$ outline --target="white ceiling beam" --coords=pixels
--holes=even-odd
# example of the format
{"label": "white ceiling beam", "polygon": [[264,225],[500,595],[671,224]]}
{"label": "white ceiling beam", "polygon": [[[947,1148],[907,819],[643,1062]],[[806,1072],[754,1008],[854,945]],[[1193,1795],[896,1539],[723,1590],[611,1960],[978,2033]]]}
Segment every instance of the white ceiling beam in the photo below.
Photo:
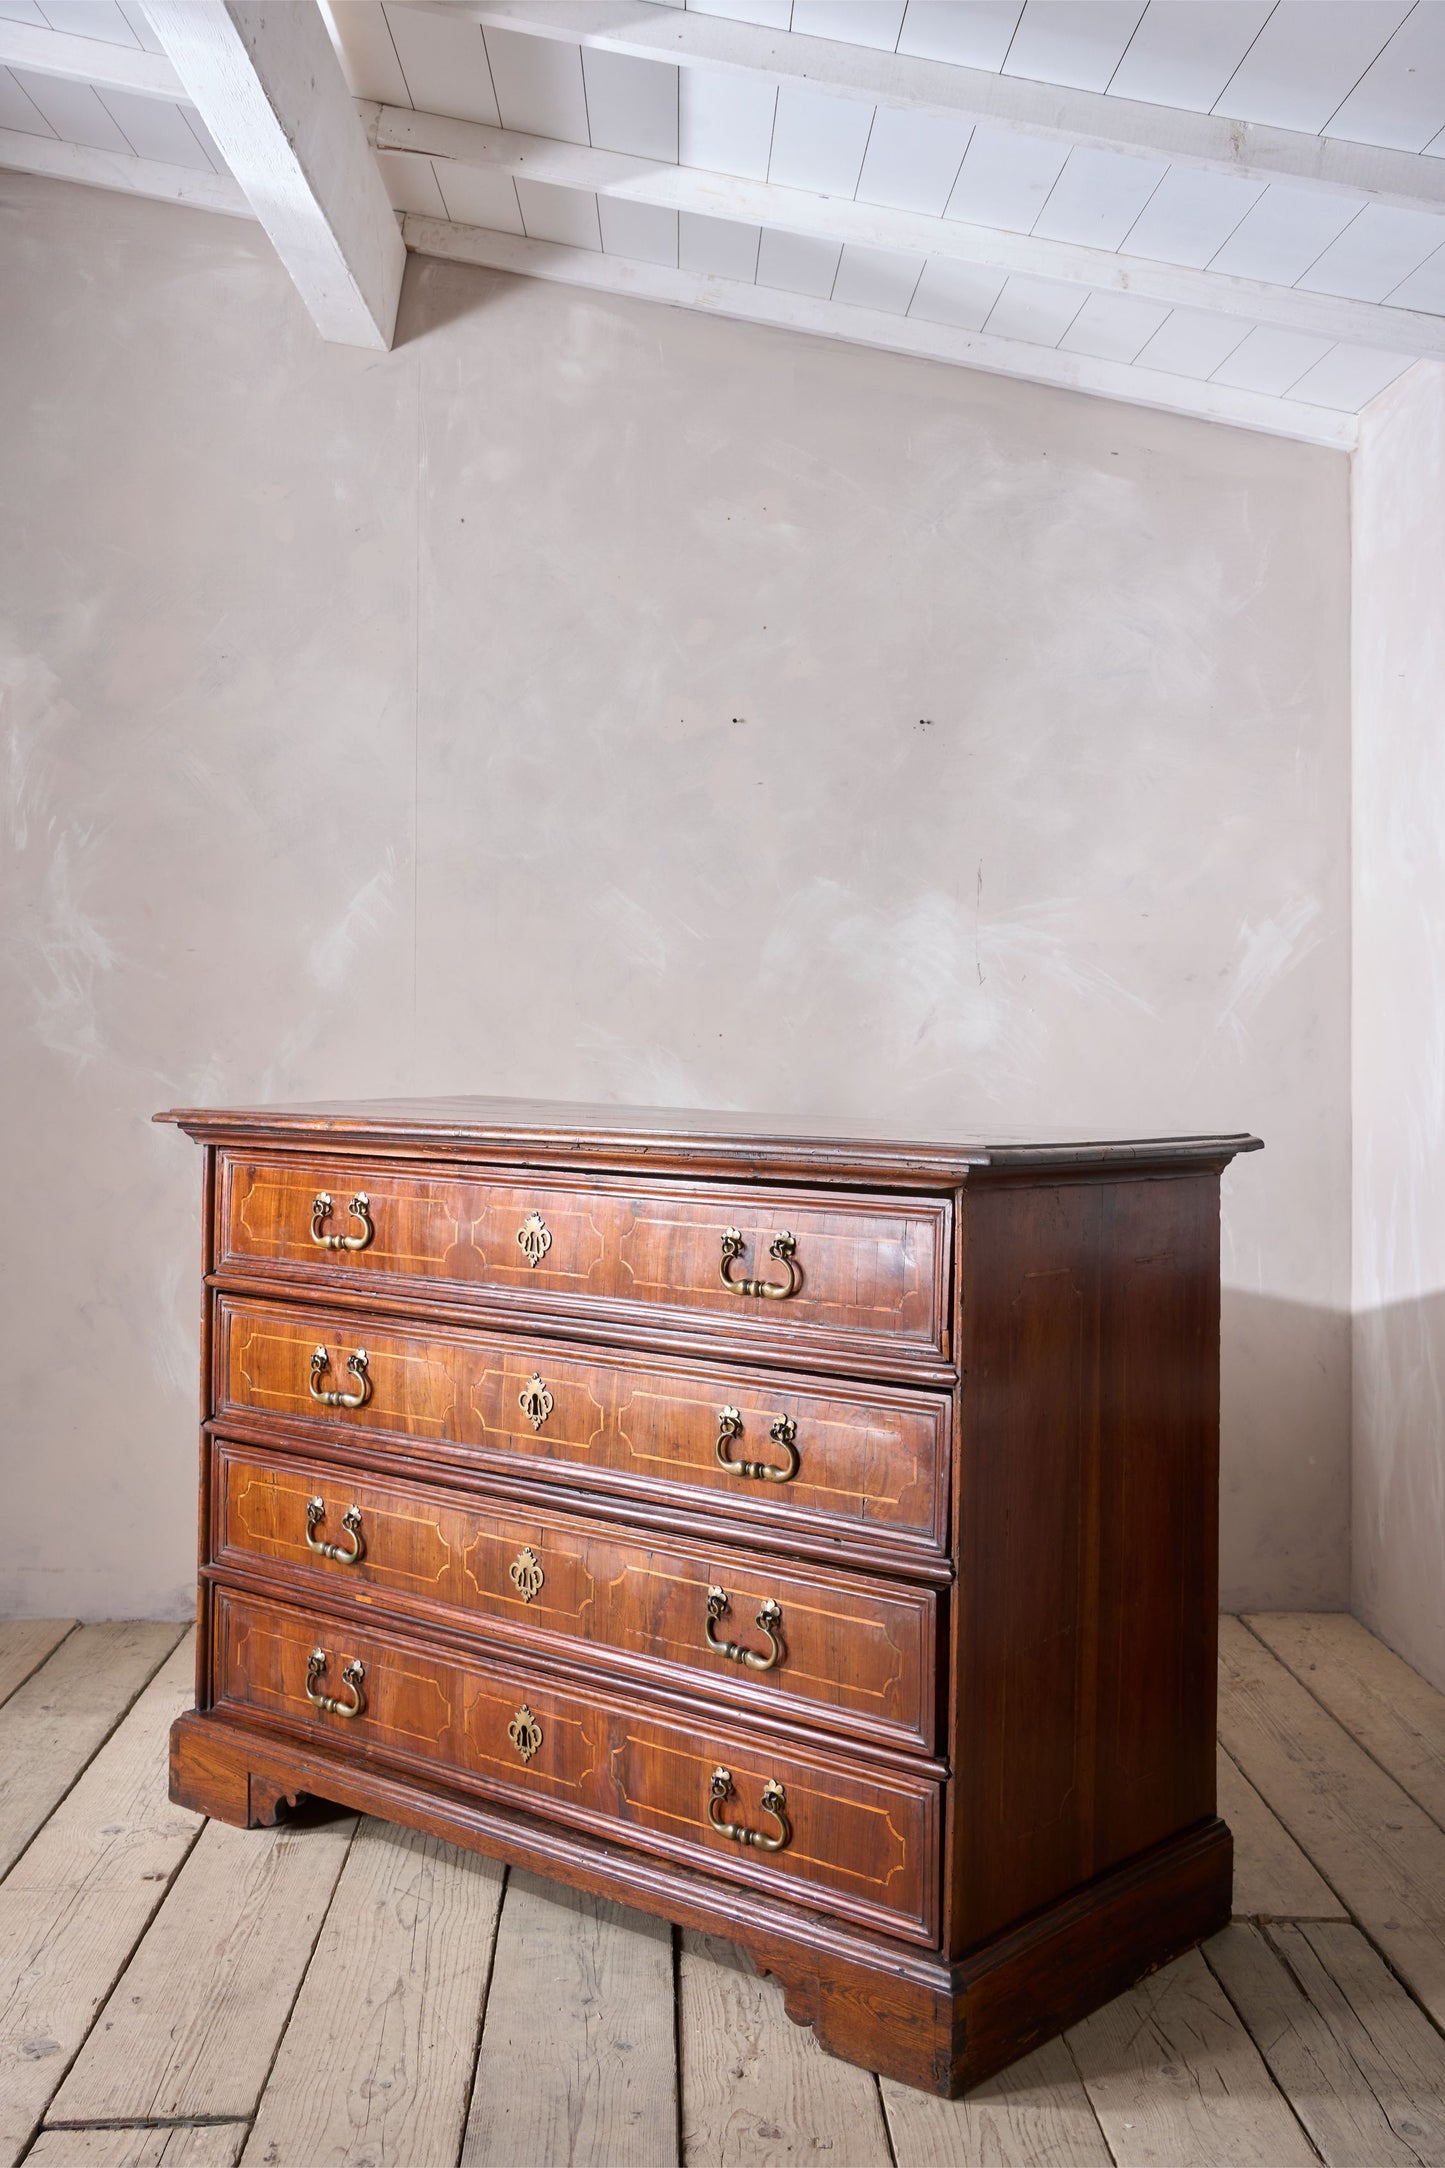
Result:
{"label": "white ceiling beam", "polygon": [[785,230],[825,240],[955,261],[1076,284],[1094,291],[1126,294],[1176,307],[1210,311],[1260,324],[1421,357],[1445,358],[1445,318],[1066,243],[752,181],[395,107],[365,108],[377,148],[412,153],[641,203]]}
{"label": "white ceiling beam", "polygon": [[1445,159],[1309,135],[1302,132],[1138,102],[845,43],[775,30],[644,0],[446,0],[445,13],[463,12],[483,24],[676,64],[738,71],[903,110],[939,113],[1079,144],[1142,152],[1201,169],[1366,196],[1377,202],[1415,209],[1445,209]]}
{"label": "white ceiling beam", "polygon": [[1346,450],[1356,442],[1355,416],[976,332],[969,332],[701,274],[636,262],[587,249],[572,248],[408,214],[402,226],[408,247],[422,254],[614,294],[625,295],[972,368]]}
{"label": "white ceiling beam", "polygon": [[32,173],[246,218],[254,216],[242,190],[230,176],[176,166],[120,153],[0,128],[0,167]]}
{"label": "white ceiling beam", "polygon": [[15,67],[122,91],[171,100],[181,100],[185,96],[173,65],[164,55],[56,31],[0,15],[0,66]]}
{"label": "white ceiling beam", "polygon": [[396,220],[316,0],[146,0],[146,11],[184,87],[274,246],[324,339],[384,351],[391,345],[405,256]]}

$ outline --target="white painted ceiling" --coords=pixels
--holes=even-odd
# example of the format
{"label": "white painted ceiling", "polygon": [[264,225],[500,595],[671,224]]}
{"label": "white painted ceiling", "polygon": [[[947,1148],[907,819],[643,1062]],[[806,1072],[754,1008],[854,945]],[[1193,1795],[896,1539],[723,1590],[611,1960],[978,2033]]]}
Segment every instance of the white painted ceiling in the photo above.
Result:
{"label": "white painted ceiling", "polygon": [[[1353,415],[1412,363],[1414,348],[1391,346],[1391,311],[1445,319],[1445,210],[1372,200],[1368,192],[1210,170],[1164,153],[1108,147],[776,79],[754,65],[684,65],[567,40],[520,0],[491,7],[439,0],[329,0],[327,10],[353,95],[385,109],[370,122],[383,175],[412,245],[786,322],[1030,374],[1052,353],[1054,380],[1159,404],[1166,379],[1185,408],[1335,442],[1326,417]],[[687,0],[690,11],[777,32],[773,45],[809,38],[1412,155],[1422,163],[1445,158],[1445,0],[1006,0]],[[29,66],[0,67],[0,163],[36,163],[40,138],[181,171],[223,175],[221,157],[187,104],[108,85],[104,50],[160,51],[139,0],[0,0],[0,53],[5,22],[95,42],[95,83]],[[707,191],[708,211],[632,199],[567,168],[568,184],[515,172],[516,157],[439,155],[413,111],[753,184]],[[762,188],[910,214],[908,249],[795,230]],[[1206,305],[1227,279],[1357,303],[1349,339]],[[1075,250],[1211,275],[1186,302],[1082,283]],[[947,252],[948,227],[1054,243],[1069,276],[1044,276]],[[591,0],[599,23],[663,12]],[[673,287],[626,272],[629,264],[694,275]],[[470,243],[439,236],[430,221],[472,230]]]}

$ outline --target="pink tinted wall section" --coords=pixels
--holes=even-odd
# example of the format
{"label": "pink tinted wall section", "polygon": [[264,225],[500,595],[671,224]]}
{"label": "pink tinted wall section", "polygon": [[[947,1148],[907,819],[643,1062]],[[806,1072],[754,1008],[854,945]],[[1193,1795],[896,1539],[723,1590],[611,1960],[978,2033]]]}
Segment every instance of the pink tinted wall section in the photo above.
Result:
{"label": "pink tinted wall section", "polygon": [[940,1121],[1122,1132],[1256,1128],[1269,1148],[1233,1170],[1225,1203],[1223,1594],[1229,1604],[1339,1605],[1347,1594],[1349,1335],[1348,467],[1338,454],[897,357],[414,259],[395,352],[384,358],[322,346],[259,234],[235,221],[0,176],[3,390],[0,669],[12,763],[3,979],[10,1288],[0,1309],[8,1392],[0,1609],[97,1615],[184,1610],[192,1577],[199,1158],[149,1113],[173,1102],[467,1090],[836,1113],[915,1130]]}
{"label": "pink tinted wall section", "polygon": [[1445,370],[1423,364],[1391,388],[1364,422],[1354,473],[1354,1295],[1353,1607],[1362,1619],[1438,1686],[1445,1688],[1445,732]]}

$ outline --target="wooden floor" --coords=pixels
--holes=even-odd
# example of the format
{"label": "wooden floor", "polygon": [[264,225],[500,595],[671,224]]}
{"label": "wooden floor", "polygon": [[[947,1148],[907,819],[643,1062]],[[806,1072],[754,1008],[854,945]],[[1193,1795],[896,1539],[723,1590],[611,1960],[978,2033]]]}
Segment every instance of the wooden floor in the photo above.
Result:
{"label": "wooden floor", "polygon": [[945,2105],[829,2059],[783,2016],[780,1995],[728,1947],[553,1888],[437,1842],[350,1817],[245,1834],[170,1806],[165,1795],[165,1730],[191,1698],[191,1637],[172,1625],[0,1625],[0,2168],[447,2168],[826,2163],[826,2168],[1151,2168],[1155,2165],[1445,2163],[1445,1701],[1348,1617],[1271,1615],[1222,1621],[1220,1792],[1237,1843],[1236,1924],[963,2102]]}

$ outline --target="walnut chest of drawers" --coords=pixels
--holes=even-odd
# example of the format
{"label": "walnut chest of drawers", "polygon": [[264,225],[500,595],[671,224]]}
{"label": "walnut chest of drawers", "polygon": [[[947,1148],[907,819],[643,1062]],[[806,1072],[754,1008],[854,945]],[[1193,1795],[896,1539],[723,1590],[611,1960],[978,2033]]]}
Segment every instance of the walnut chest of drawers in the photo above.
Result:
{"label": "walnut chest of drawers", "polygon": [[206,1149],[198,1703],[172,1734],[172,1796],[222,1820],[262,1825],[304,1793],[402,1821],[744,1944],[832,2051],[940,2094],[964,2090],[1226,1921],[1232,1853],[1214,1794],[1219,1174],[1247,1136],[1096,1143],[931,1143],[757,1129],[749,1118],[460,1099],[172,1114]]}

